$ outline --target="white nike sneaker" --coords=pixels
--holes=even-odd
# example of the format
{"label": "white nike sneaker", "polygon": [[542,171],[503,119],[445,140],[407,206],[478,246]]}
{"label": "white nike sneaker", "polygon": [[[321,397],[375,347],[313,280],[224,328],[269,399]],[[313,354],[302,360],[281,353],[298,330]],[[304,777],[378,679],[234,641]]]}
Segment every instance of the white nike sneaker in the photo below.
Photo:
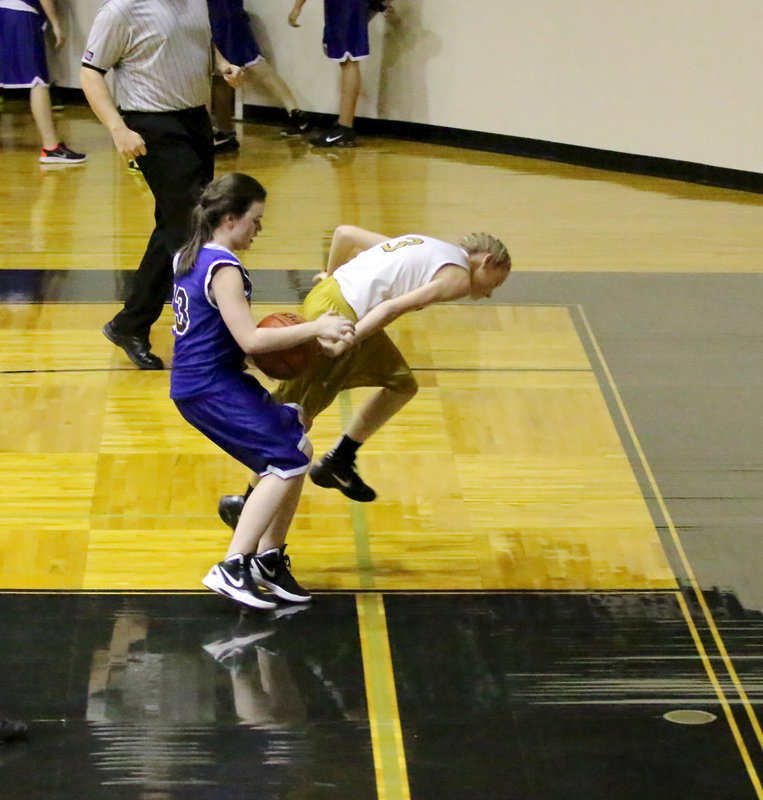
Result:
{"label": "white nike sneaker", "polygon": [[213,591],[248,606],[261,609],[273,609],[277,607],[277,603],[268,599],[261,594],[254,583],[245,555],[237,554],[213,566],[202,580],[203,584]]}
{"label": "white nike sneaker", "polygon": [[312,599],[312,595],[299,584],[290,572],[290,559],[284,552],[286,545],[279,548],[273,548],[260,554],[252,554],[249,558],[249,565],[252,578],[255,584],[266,588],[282,599],[296,603],[306,603]]}
{"label": "white nike sneaker", "polygon": [[223,638],[203,645],[204,650],[223,666],[236,673],[239,669],[246,653],[256,642],[261,641],[273,635],[274,631],[270,629],[260,631],[242,636],[232,636],[228,638]]}

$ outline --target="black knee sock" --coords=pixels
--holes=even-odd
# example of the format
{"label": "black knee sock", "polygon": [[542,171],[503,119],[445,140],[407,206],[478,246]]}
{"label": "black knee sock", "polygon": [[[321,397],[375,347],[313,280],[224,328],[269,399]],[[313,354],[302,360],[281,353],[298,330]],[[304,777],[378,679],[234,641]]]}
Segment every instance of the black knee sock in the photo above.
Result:
{"label": "black knee sock", "polygon": [[354,461],[357,452],[362,443],[355,441],[345,434],[334,448],[329,455],[333,458],[340,461],[349,462]]}

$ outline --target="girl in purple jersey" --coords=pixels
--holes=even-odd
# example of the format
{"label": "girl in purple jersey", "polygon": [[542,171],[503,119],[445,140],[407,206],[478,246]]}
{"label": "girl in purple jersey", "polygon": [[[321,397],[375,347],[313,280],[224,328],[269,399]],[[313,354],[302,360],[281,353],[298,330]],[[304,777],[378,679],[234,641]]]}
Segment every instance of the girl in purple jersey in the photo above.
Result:
{"label": "girl in purple jersey", "polygon": [[193,214],[193,232],[190,241],[175,255],[173,304],[175,341],[170,394],[183,418],[223,449],[261,477],[245,502],[224,560],[212,567],[202,581],[209,589],[256,609],[276,606],[257,589],[263,586],[285,601],[308,602],[312,596],[291,576],[289,557],[284,554],[286,535],[295,512],[312,455],[312,447],[303,430],[299,406],[276,403],[254,377],[244,371],[244,356],[285,349],[316,339],[330,342],[353,341],[354,325],[348,318],[329,312],[312,321],[284,328],[258,328],[250,309],[252,283],[233,251],[248,249],[262,227],[266,191],[253,177],[232,172],[207,185]]}
{"label": "girl in purple jersey", "polygon": [[29,89],[30,107],[42,144],[39,161],[46,164],[80,164],[86,160],[86,154],[74,152],[59,139],[53,115],[49,88],[50,84],[43,32],[47,20],[52,30],[55,50],[62,48],[65,41],[54,0],[0,0],[0,88],[19,89],[24,88]]}

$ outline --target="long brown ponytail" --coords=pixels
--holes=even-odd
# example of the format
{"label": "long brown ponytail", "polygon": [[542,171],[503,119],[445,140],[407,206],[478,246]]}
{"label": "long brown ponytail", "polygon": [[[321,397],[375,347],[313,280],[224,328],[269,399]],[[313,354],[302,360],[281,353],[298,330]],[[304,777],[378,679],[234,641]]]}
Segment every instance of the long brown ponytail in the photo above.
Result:
{"label": "long brown ponytail", "polygon": [[180,250],[176,272],[177,277],[183,276],[192,270],[201,248],[212,239],[214,231],[221,223],[226,214],[230,214],[237,219],[243,216],[254,202],[264,202],[267,193],[260,183],[251,176],[241,173],[228,173],[210,182],[202,193],[198,203],[193,211],[191,220],[192,230],[190,238]]}

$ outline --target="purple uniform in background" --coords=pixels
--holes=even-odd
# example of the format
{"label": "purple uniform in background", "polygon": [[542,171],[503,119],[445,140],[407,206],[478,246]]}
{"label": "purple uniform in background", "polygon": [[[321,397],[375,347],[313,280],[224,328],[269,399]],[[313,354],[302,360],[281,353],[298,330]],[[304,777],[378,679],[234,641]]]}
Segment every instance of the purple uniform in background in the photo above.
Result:
{"label": "purple uniform in background", "polygon": [[369,11],[368,0],[324,0],[324,27],[323,40],[324,52],[328,58],[338,61],[363,59],[369,55],[368,18]]}
{"label": "purple uniform in background", "polygon": [[182,416],[192,425],[230,455],[261,476],[272,472],[283,478],[305,473],[311,463],[303,451],[306,442],[298,406],[278,404],[253,376],[244,372],[244,353],[232,336],[210,294],[211,281],[216,271],[223,266],[233,266],[241,271],[247,300],[251,299],[252,286],[248,275],[234,254],[219,245],[209,244],[202,248],[192,271],[174,280],[173,300],[175,341],[170,386],[170,394]]}
{"label": "purple uniform in background", "polygon": [[50,82],[46,58],[43,28],[47,21],[37,0],[25,0],[20,4],[27,7],[19,10],[19,2],[15,3],[13,8],[6,7],[0,0],[0,87],[9,88],[30,88],[36,86],[48,86]]}
{"label": "purple uniform in background", "polygon": [[262,57],[261,51],[252,31],[251,24],[243,5],[243,0],[207,0],[209,10],[213,41],[219,51],[230,63],[244,67],[257,63]]}

